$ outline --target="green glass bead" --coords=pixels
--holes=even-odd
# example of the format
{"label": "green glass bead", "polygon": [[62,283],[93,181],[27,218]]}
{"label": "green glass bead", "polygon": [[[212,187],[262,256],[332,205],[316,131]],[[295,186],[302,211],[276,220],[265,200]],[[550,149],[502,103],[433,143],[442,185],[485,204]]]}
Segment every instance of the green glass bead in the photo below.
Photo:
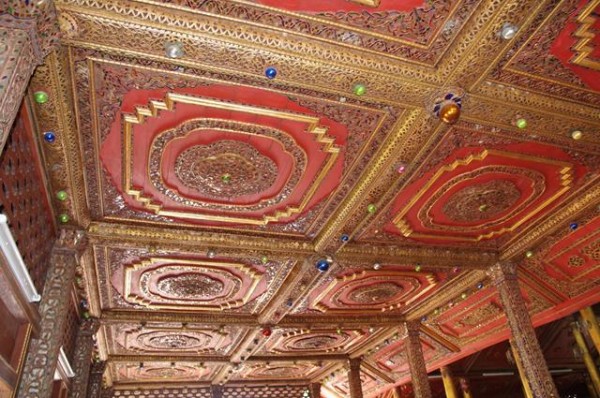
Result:
{"label": "green glass bead", "polygon": [[49,97],[47,93],[43,91],[38,91],[34,93],[34,101],[39,104],[43,104],[47,102],[49,99]]}
{"label": "green glass bead", "polygon": [[59,216],[59,218],[60,222],[65,223],[69,222],[70,218],[68,214],[64,214],[64,213]]}
{"label": "green glass bead", "polygon": [[57,199],[61,201],[65,201],[67,199],[68,195],[66,191],[62,190],[60,192],[59,190],[56,194]]}
{"label": "green glass bead", "polygon": [[356,84],[355,86],[354,84],[353,90],[354,94],[358,96],[364,96],[362,95],[366,94],[366,86],[363,84]]}
{"label": "green glass bead", "polygon": [[525,119],[521,118],[516,121],[516,123],[517,127],[521,129],[525,129],[527,126],[527,121]]}

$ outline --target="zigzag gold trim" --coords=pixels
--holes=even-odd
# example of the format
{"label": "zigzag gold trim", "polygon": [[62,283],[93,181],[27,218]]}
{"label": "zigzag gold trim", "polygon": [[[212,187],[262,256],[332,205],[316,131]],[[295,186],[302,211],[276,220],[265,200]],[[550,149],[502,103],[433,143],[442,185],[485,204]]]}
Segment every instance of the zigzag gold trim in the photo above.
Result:
{"label": "zigzag gold trim", "polygon": [[577,21],[580,25],[574,33],[575,37],[580,38],[573,47],[574,55],[570,61],[575,64],[592,69],[600,70],[600,61],[592,60],[590,56],[594,50],[593,46],[587,45],[592,41],[596,35],[591,29],[598,19],[591,15],[598,6],[600,6],[600,0],[591,0],[587,6],[583,9],[577,18]]}

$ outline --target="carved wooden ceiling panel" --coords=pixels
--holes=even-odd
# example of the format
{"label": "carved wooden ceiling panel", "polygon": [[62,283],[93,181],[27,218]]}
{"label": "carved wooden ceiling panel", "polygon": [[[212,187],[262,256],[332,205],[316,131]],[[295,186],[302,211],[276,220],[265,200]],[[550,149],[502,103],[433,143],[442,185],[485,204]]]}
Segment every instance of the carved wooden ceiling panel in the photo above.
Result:
{"label": "carved wooden ceiling panel", "polygon": [[95,246],[95,262],[98,266],[98,281],[103,309],[172,310],[202,311],[215,313],[222,312],[256,313],[266,305],[288,274],[293,265],[291,261],[283,263],[271,261],[267,264],[253,264],[235,259],[213,258],[206,254],[202,256],[195,255],[150,253],[148,249],[128,249],[116,247]]}
{"label": "carved wooden ceiling panel", "polygon": [[[189,396],[202,397],[208,384],[225,384],[225,397],[241,397],[252,390],[269,397],[264,385],[291,385],[281,396],[291,396],[313,382],[322,382],[329,398],[348,397],[346,361],[361,356],[364,396],[372,398],[408,380],[402,322],[421,320],[421,341],[430,371],[509,337],[500,299],[484,270],[498,261],[519,262],[521,290],[536,326],[599,301],[600,142],[598,1],[428,0],[279,1],[269,0],[56,0],[64,44],[36,71],[30,90],[49,92],[49,102],[33,107],[55,213],[89,232],[90,247],[81,263],[91,314],[103,320],[97,343],[101,357],[111,364],[104,380],[121,391],[166,385],[174,395],[182,388],[196,388]],[[437,118],[444,101],[451,101],[461,110],[458,122],[449,125]],[[507,21],[518,27],[513,39],[503,40],[498,32]],[[171,43],[181,47],[176,58],[166,52]],[[42,141],[44,131],[55,132],[53,143]],[[55,196],[65,190],[67,201]]]}

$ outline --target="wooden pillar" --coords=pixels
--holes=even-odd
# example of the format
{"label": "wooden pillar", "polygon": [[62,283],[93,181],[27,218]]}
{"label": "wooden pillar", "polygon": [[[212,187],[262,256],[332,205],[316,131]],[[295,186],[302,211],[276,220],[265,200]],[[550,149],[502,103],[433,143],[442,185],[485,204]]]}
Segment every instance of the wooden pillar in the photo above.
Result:
{"label": "wooden pillar", "polygon": [[211,385],[211,398],[223,398],[223,386],[221,385],[220,385],[215,384]]}
{"label": "wooden pillar", "polygon": [[85,398],[87,395],[89,376],[90,378],[90,369],[94,342],[93,341],[93,335],[98,331],[100,324],[98,319],[92,318],[87,320],[83,320],[80,325],[76,339],[74,355],[72,367],[73,367],[75,374],[71,384],[70,398]]}
{"label": "wooden pillar", "polygon": [[600,394],[600,374],[590,353],[582,333],[577,323],[573,321],[572,326],[573,337],[574,337],[587,369],[593,385],[597,395]]}
{"label": "wooden pillar", "polygon": [[107,363],[106,361],[96,361],[91,364],[90,372],[89,381],[87,392],[87,398],[102,398],[102,386],[103,376],[106,369]]}
{"label": "wooden pillar", "polygon": [[512,339],[519,358],[515,360],[520,362],[525,381],[529,383],[534,398],[560,398],[551,376],[538,341],[526,306],[520,290],[516,272],[516,265],[509,263],[498,263],[490,268],[489,273],[498,292],[505,312],[512,335]]}
{"label": "wooden pillar", "polygon": [[580,313],[582,320],[582,324],[587,330],[595,346],[598,353],[600,353],[600,326],[597,318],[591,306],[586,308],[581,310]]}
{"label": "wooden pillar", "polygon": [[419,322],[406,322],[407,336],[405,343],[406,350],[411,376],[415,398],[431,398],[432,395],[427,374],[426,366],[422,350],[420,338],[420,327]]}
{"label": "wooden pillar", "polygon": [[448,367],[445,366],[440,369],[446,396],[446,398],[458,398],[458,395],[451,371]]}
{"label": "wooden pillar", "polygon": [[22,398],[50,398],[52,391],[53,377],[57,364],[59,352],[62,340],[62,336],[67,316],[70,296],[80,251],[83,247],[84,233],[80,231],[63,229],[52,250],[49,260],[49,268],[40,306],[40,313],[41,317],[39,338],[33,339],[30,344],[22,375],[17,397]]}
{"label": "wooden pillar", "polygon": [[524,395],[527,398],[533,398],[533,394],[530,387],[529,383],[525,377],[522,366],[522,363],[519,354],[514,345],[514,343],[511,339],[510,344],[512,355],[516,364],[519,376],[521,382]]}
{"label": "wooden pillar", "polygon": [[[36,66],[42,62],[44,57],[58,42],[58,27],[54,5],[52,0],[47,0],[42,2],[27,2],[23,1],[13,2],[12,7],[0,9],[0,150],[1,154],[7,139],[12,125],[19,109],[31,76]],[[1,13],[7,11],[11,13]]]}
{"label": "wooden pillar", "polygon": [[321,384],[319,383],[312,383],[309,385],[310,397],[313,398],[320,398],[321,396]]}
{"label": "wooden pillar", "polygon": [[473,398],[470,387],[469,382],[466,378],[462,377],[461,379],[460,377],[459,383],[463,394],[463,398]]}
{"label": "wooden pillar", "polygon": [[348,382],[350,390],[350,398],[363,398],[361,378],[360,379],[360,374],[361,358],[354,358],[349,360],[348,378]]}

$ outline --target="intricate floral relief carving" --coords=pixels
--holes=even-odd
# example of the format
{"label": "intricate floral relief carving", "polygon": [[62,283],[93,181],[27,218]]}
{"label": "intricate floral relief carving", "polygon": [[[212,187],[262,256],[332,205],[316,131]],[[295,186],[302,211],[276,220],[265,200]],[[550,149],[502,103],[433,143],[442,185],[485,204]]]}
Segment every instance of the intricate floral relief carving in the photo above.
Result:
{"label": "intricate floral relief carving", "polygon": [[600,239],[594,241],[584,248],[582,251],[583,254],[589,257],[595,261],[600,261]]}
{"label": "intricate floral relief carving", "polygon": [[183,334],[161,334],[153,337],[149,337],[141,335],[137,338],[140,343],[144,343],[150,347],[162,349],[192,349],[204,344],[201,340],[195,337]]}
{"label": "intricate floral relief carving", "polygon": [[189,273],[167,276],[159,279],[157,285],[157,291],[169,297],[187,300],[210,300],[223,293],[225,286],[223,282],[215,278],[211,278],[209,275],[198,273]]}
{"label": "intricate floral relief carving", "polygon": [[356,288],[349,293],[347,297],[357,303],[364,304],[380,304],[386,302],[390,299],[399,294],[401,294],[404,289],[400,286],[392,282],[383,282],[374,284]]}
{"label": "intricate floral relief carving", "polygon": [[[363,29],[400,38],[422,44],[427,44],[437,32],[437,29],[447,16],[454,5],[453,2],[439,3],[435,3],[432,1],[426,1],[424,5],[409,12],[387,11],[380,11],[370,12],[366,11],[358,12],[323,12],[316,14],[320,17]],[[351,44],[360,43],[361,41],[358,35],[348,34],[342,37],[346,42]]]}
{"label": "intricate floral relief carving", "polygon": [[305,350],[321,350],[330,348],[339,343],[336,337],[329,335],[315,335],[304,338],[300,338],[286,345],[292,349]]}
{"label": "intricate floral relief carving", "polygon": [[512,181],[502,180],[494,180],[488,182],[463,188],[450,197],[443,207],[443,211],[451,220],[459,222],[471,222],[487,220],[493,218],[512,207],[521,196],[521,192]]}
{"label": "intricate floral relief carving", "polygon": [[203,146],[195,146],[185,150],[177,158],[175,168],[176,175],[183,184],[204,196],[221,201],[246,195],[260,193],[272,186],[276,179],[278,170],[274,161],[263,155],[249,144],[238,141],[226,140]]}
{"label": "intricate floral relief carving", "polygon": [[493,303],[488,304],[483,306],[478,307],[472,311],[470,311],[461,319],[457,322],[463,327],[475,327],[479,326],[483,323],[489,322],[491,319],[495,319],[503,314],[502,310],[498,306]]}

